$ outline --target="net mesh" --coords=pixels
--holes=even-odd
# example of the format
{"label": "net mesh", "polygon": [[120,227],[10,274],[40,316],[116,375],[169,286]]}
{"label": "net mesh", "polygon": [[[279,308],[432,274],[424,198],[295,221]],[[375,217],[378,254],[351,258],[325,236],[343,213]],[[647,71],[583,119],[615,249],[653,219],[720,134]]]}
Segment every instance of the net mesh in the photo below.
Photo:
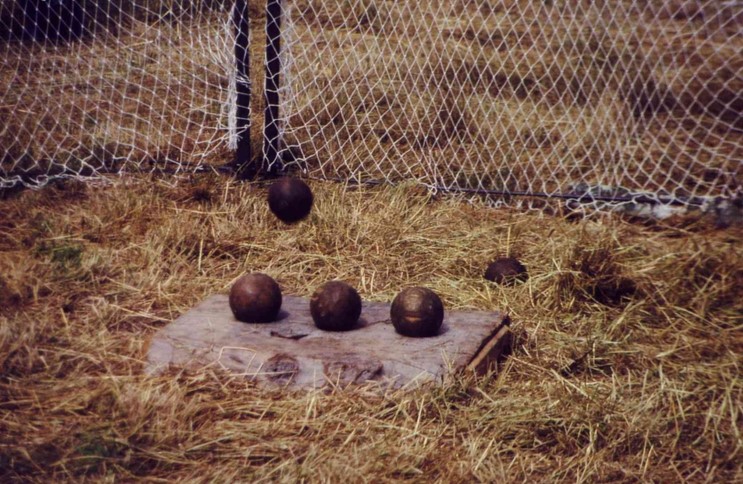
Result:
{"label": "net mesh", "polygon": [[19,0],[2,3],[0,27],[0,150],[0,187],[20,183],[34,187],[59,177],[93,176],[102,173],[158,169],[187,171],[216,159],[223,159],[230,146],[229,115],[234,113],[234,88],[234,46],[229,3],[217,0],[181,1],[69,0]]}
{"label": "net mesh", "polygon": [[[743,1],[660,1],[374,0],[284,0],[281,21],[281,42],[278,133],[282,155],[273,164],[301,169],[310,176],[364,182],[397,183],[412,180],[432,188],[490,193],[495,203],[516,203],[513,194],[622,201],[641,200],[690,205],[711,198],[740,198],[743,151]],[[0,185],[42,183],[57,176],[91,176],[101,172],[161,169],[186,172],[229,161],[241,134],[236,125],[234,2],[219,0],[182,1],[174,0],[14,0],[1,3],[0,86]],[[247,2],[252,24],[251,85],[263,87],[266,0]],[[253,91],[252,126],[262,125],[264,97]],[[252,143],[260,147],[262,132],[253,128]]]}
{"label": "net mesh", "polygon": [[308,171],[324,177],[392,182],[414,179],[434,188],[481,191],[507,195],[496,199],[509,203],[508,194],[558,195],[582,193],[593,199],[649,199],[667,203],[689,203],[701,197],[731,197],[738,193],[743,148],[743,2],[562,1],[418,0],[302,0],[287,3],[287,91],[282,106],[287,147],[294,146]]}

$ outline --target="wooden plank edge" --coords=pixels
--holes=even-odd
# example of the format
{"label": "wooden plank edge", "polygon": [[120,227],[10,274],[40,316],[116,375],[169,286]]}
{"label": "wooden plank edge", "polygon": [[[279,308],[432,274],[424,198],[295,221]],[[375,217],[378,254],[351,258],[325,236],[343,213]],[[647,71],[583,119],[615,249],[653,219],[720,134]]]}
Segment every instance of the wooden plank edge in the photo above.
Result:
{"label": "wooden plank edge", "polygon": [[466,366],[466,371],[481,375],[485,373],[507,353],[511,350],[513,336],[509,326],[511,321],[506,317],[503,323],[486,341],[476,353]]}

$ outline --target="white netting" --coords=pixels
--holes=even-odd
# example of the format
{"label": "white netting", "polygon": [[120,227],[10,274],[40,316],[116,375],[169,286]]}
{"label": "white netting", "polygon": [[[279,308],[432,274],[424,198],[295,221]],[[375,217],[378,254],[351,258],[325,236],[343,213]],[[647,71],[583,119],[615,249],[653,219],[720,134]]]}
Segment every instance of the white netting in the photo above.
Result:
{"label": "white netting", "polygon": [[325,177],[391,182],[413,178],[432,187],[527,194],[587,193],[594,198],[629,198],[634,195],[664,201],[686,201],[713,196],[731,197],[740,192],[743,154],[743,2],[718,0],[693,2],[651,1],[381,0],[299,0],[286,2],[287,92],[283,97],[285,145],[292,147],[310,173]]}
{"label": "white netting", "polygon": [[[739,0],[690,1],[344,0],[284,0],[283,4],[279,133],[285,162],[318,177],[394,183],[412,179],[436,188],[523,194],[616,199],[643,198],[692,204],[709,197],[740,197],[743,153],[743,3]],[[178,172],[229,161],[235,146],[235,71],[234,0],[5,0],[0,5],[0,155],[0,188],[20,181],[31,186],[53,177],[168,166]],[[261,122],[266,0],[250,0],[254,40],[262,45],[251,46],[254,127]],[[253,129],[253,144],[259,144],[260,131]]]}
{"label": "white netting", "polygon": [[232,103],[228,102],[235,63],[230,1],[216,0],[177,1],[172,0],[13,0],[0,3],[0,157],[0,187],[16,184],[38,185],[56,177],[93,175],[104,172],[159,169],[182,171],[215,159],[224,160],[229,138],[228,121]]}

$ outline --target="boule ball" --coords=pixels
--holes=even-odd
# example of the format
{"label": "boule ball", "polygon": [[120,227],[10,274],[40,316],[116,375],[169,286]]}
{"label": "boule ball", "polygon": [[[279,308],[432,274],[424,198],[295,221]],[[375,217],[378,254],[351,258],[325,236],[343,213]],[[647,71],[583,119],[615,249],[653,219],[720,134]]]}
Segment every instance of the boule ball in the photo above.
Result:
{"label": "boule ball", "polygon": [[229,305],[236,319],[243,322],[252,323],[272,322],[276,319],[282,304],[282,296],[280,288],[274,279],[267,275],[260,273],[251,273],[240,277],[232,286],[229,296]]}
{"label": "boule ball", "polygon": [[427,337],[437,335],[443,321],[444,313],[443,303],[437,294],[428,288],[415,286],[404,289],[394,298],[391,308],[391,321],[396,331],[401,335],[413,337]]}
{"label": "boule ball", "polygon": [[518,282],[522,282],[528,280],[528,274],[524,265],[518,259],[511,257],[503,257],[495,260],[489,264],[484,274],[484,278],[497,284],[512,285]]}
{"label": "boule ball", "polygon": [[310,213],[313,203],[313,195],[311,190],[305,182],[295,177],[285,177],[278,180],[271,185],[268,191],[268,202],[270,210],[281,220],[286,223],[293,223],[303,219]]}
{"label": "boule ball", "polygon": [[318,288],[311,297],[310,304],[310,311],[315,325],[320,329],[328,331],[346,331],[351,329],[356,325],[361,313],[362,301],[357,291],[345,282],[339,281],[330,281]]}

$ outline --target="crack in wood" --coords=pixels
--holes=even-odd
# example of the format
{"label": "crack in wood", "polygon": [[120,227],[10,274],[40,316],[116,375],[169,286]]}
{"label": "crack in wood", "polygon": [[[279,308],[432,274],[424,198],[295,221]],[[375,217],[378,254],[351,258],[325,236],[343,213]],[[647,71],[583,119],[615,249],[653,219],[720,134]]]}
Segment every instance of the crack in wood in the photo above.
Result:
{"label": "crack in wood", "polygon": [[270,330],[270,336],[288,339],[294,340],[298,340],[303,338],[309,335],[309,333],[293,333],[291,332],[287,334],[278,331]]}

